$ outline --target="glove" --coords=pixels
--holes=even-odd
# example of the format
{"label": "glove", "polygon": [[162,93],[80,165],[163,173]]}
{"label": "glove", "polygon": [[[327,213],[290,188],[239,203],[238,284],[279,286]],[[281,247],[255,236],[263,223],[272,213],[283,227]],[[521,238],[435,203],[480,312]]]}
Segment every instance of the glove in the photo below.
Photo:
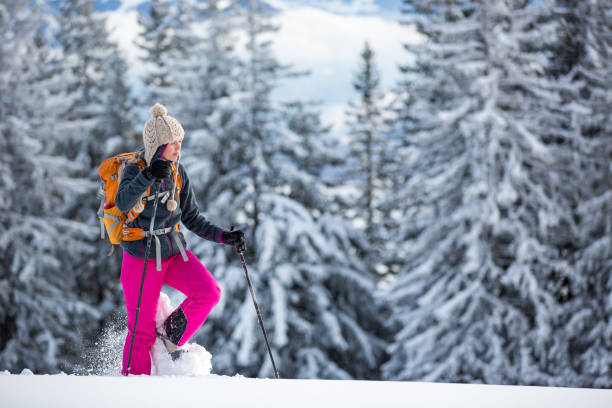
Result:
{"label": "glove", "polygon": [[165,179],[170,177],[172,172],[171,167],[172,165],[170,161],[163,159],[156,159],[147,167],[143,171],[144,176],[149,180],[160,180]]}
{"label": "glove", "polygon": [[234,230],[230,231],[224,231],[222,235],[222,243],[228,245],[234,246],[239,253],[245,252],[246,248],[246,241],[245,234],[240,230]]}

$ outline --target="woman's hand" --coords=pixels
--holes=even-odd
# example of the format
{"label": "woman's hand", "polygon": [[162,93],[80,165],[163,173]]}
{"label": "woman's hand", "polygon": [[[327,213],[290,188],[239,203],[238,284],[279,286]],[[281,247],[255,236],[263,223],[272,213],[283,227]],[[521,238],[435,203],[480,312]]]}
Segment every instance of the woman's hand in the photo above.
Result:
{"label": "woman's hand", "polygon": [[239,253],[245,252],[246,248],[246,241],[245,234],[240,230],[232,230],[230,231],[223,231],[222,235],[221,240],[223,244],[230,245],[234,246]]}
{"label": "woman's hand", "polygon": [[156,159],[147,167],[143,171],[144,176],[149,180],[162,180],[170,177],[172,172],[172,164],[170,161],[162,159]]}

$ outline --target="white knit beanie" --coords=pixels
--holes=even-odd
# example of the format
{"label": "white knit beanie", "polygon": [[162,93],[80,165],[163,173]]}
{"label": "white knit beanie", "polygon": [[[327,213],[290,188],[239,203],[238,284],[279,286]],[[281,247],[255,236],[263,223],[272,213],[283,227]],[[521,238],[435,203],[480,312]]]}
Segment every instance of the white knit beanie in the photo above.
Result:
{"label": "white knit beanie", "polygon": [[[145,162],[149,165],[155,153],[160,146],[176,141],[182,141],[184,137],[184,130],[178,121],[172,117],[167,115],[167,110],[163,105],[156,103],[150,110],[152,117],[146,123],[143,130],[143,141],[145,149]],[[177,208],[178,204],[174,198],[176,191],[176,185],[178,173],[177,171],[173,178],[173,185],[171,197],[166,204],[169,211],[173,211]],[[146,196],[146,191],[133,209],[137,212],[142,212],[144,208],[144,203],[142,198]]]}
{"label": "white knit beanie", "polygon": [[182,141],[184,137],[184,131],[180,123],[174,118],[167,115],[167,110],[163,105],[156,103],[150,110],[152,117],[146,123],[143,130],[143,139],[145,150],[145,160],[148,166],[152,158],[158,148],[162,145],[177,141]]}

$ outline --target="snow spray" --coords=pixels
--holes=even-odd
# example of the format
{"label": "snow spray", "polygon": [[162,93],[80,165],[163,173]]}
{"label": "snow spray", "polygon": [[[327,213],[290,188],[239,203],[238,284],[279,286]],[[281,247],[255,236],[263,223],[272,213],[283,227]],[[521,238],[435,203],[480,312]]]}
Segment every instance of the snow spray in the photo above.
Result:
{"label": "snow spray", "polygon": [[[95,342],[93,349],[87,353],[87,373],[91,375],[114,376],[121,376],[123,349],[127,333],[126,324],[127,319],[124,313],[109,320]],[[181,347],[185,352],[174,362],[161,341],[158,337],[151,349],[152,367],[152,375],[162,376],[166,375],[173,376],[206,376],[211,375],[212,365],[212,355],[203,347],[194,343],[186,343]],[[168,295],[161,291],[156,318],[156,326],[159,328],[174,309]]]}
{"label": "snow spray", "polygon": [[123,314],[113,317],[107,321],[101,333],[97,338],[93,345],[93,349],[87,353],[87,371],[89,375],[117,376],[121,375],[123,348],[124,342],[127,334],[126,325],[126,316]]}

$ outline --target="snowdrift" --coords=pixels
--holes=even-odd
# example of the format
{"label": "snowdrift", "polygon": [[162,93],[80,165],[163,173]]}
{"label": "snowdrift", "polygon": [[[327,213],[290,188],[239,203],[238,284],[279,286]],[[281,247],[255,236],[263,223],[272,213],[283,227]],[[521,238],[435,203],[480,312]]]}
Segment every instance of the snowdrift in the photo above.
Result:
{"label": "snowdrift", "polygon": [[267,407],[317,408],[322,407],[399,407],[440,408],[462,407],[471,408],[487,407],[502,408],[508,407],[533,408],[553,407],[557,408],[612,407],[612,390],[559,388],[400,382],[253,379],[212,375],[197,377],[172,376],[132,377],[77,376],[69,375],[0,375],[0,405],[5,408],[22,407],[95,407],[106,408],[131,407],[238,407],[242,408]]}

